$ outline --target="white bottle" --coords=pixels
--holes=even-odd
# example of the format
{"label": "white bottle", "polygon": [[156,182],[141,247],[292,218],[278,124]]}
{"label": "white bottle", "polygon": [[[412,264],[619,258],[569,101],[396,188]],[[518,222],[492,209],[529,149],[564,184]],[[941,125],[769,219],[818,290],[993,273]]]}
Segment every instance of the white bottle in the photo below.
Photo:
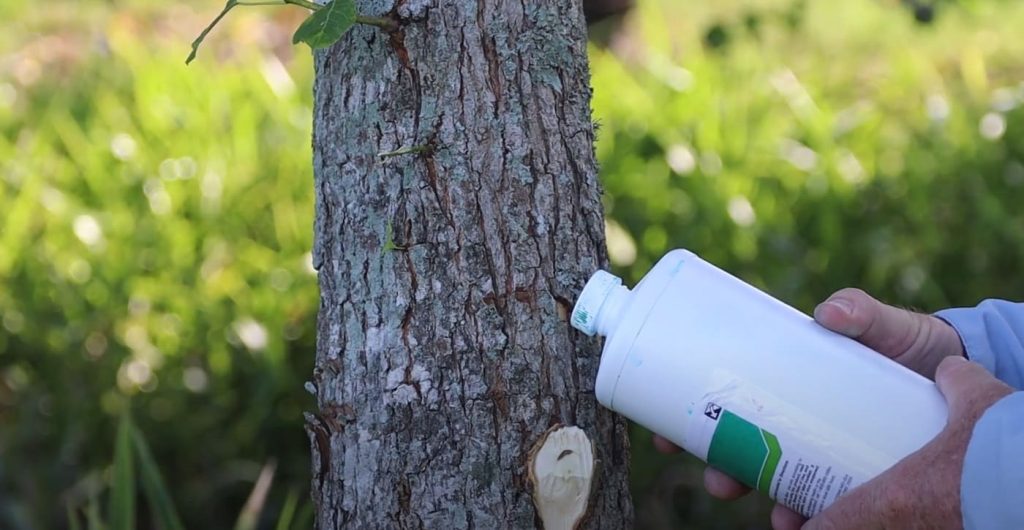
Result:
{"label": "white bottle", "polygon": [[598,401],[666,438],[705,461],[807,517],[815,515],[848,490],[868,481],[929,441],[943,429],[947,416],[946,404],[934,383],[853,340],[827,330],[805,315],[682,249],[667,253],[631,292],[618,277],[598,270],[587,283],[573,310],[571,325],[587,334],[606,336],[595,389]]}

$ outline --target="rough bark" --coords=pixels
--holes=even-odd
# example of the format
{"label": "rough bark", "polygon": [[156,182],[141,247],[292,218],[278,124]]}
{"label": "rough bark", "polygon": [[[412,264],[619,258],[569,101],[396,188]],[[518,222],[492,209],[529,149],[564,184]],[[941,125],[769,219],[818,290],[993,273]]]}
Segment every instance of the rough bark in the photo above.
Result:
{"label": "rough bark", "polygon": [[[592,392],[599,356],[598,343],[570,330],[567,321],[572,301],[593,269],[606,265],[600,194],[594,154],[584,20],[579,1],[457,0],[358,1],[361,14],[397,17],[401,29],[390,34],[373,27],[357,27],[332,48],[316,56],[314,144],[316,199],[314,266],[318,267],[321,295],[314,388],[320,412],[307,417],[314,468],[313,491],[319,528],[534,528],[537,523],[524,463],[533,444],[553,423],[578,425],[594,440],[600,468],[586,528],[626,528],[632,525],[625,422],[598,405]],[[412,147],[411,153],[382,157],[378,153]]]}

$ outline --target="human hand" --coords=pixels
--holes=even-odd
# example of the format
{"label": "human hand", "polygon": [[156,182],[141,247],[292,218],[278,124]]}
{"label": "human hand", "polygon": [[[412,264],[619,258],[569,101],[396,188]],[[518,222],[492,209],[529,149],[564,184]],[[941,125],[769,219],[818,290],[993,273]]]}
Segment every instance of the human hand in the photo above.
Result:
{"label": "human hand", "polygon": [[[929,378],[934,378],[937,367],[944,358],[951,356],[963,358],[963,350],[959,337],[953,328],[938,318],[905,310],[881,303],[858,289],[844,289],[835,293],[814,310],[815,320],[824,327],[852,338]],[[736,499],[746,494],[751,489],[710,466],[704,472],[704,486],[711,495],[726,500]],[[784,506],[777,505],[771,514],[772,526],[778,530],[798,528],[806,519]],[[661,452],[679,452],[678,448],[660,436],[655,436],[654,445]]]}
{"label": "human hand", "polygon": [[930,442],[875,478],[853,489],[806,523],[780,527],[775,530],[847,530],[876,529],[923,530],[951,530],[963,528],[960,497],[960,487],[964,456],[976,422],[989,407],[1013,391],[1010,387],[997,379],[981,366],[960,357],[948,357],[939,364],[935,376],[936,383],[947,402],[949,413],[946,427]]}

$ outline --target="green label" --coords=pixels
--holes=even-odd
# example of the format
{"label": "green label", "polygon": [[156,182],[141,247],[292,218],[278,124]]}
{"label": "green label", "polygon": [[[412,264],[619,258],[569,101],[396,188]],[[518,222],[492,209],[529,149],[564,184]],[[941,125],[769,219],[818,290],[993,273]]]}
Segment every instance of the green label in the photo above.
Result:
{"label": "green label", "polygon": [[709,404],[704,414],[717,422],[710,444],[707,462],[712,466],[735,478],[748,486],[767,493],[782,454],[780,444],[775,436],[744,419],[714,404]]}

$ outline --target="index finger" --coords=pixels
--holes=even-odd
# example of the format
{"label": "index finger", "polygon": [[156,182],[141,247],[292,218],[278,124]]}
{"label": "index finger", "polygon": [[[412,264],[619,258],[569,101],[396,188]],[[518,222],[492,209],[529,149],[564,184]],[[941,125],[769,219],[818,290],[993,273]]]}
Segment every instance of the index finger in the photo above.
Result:
{"label": "index finger", "polygon": [[653,444],[659,452],[667,454],[672,454],[681,452],[681,448],[675,445],[670,441],[660,435],[654,434],[653,437]]}

